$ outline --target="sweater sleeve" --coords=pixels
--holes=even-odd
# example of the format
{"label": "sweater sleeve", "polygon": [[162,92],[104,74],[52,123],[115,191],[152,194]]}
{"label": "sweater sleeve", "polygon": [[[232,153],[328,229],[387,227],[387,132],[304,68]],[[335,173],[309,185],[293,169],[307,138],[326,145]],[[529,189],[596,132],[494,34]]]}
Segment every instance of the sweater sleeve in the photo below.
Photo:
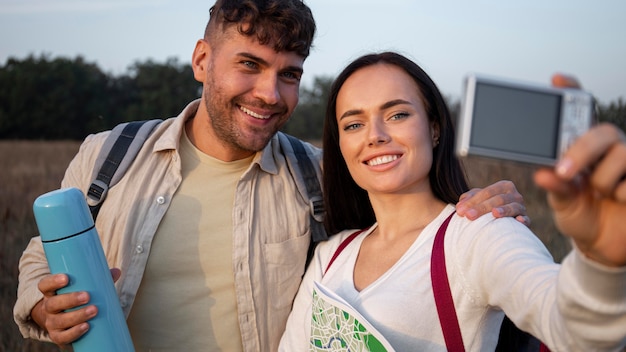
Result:
{"label": "sweater sleeve", "polygon": [[553,351],[617,351],[626,341],[626,268],[614,269],[603,267],[584,258],[575,250],[565,259],[562,265],[556,264],[545,247],[537,237],[525,227],[511,219],[492,219],[466,224],[454,247],[465,249],[455,255],[460,258],[455,264],[467,274],[463,279],[464,290],[477,300],[495,309],[500,309],[521,329],[537,337]]}
{"label": "sweater sleeve", "polygon": [[582,253],[575,248],[564,260],[558,279],[558,293],[557,300],[558,306],[564,317],[565,324],[573,337],[580,341],[576,342],[579,349],[587,351],[596,350],[621,350],[626,344],[626,267],[616,268],[609,268],[585,258]]}

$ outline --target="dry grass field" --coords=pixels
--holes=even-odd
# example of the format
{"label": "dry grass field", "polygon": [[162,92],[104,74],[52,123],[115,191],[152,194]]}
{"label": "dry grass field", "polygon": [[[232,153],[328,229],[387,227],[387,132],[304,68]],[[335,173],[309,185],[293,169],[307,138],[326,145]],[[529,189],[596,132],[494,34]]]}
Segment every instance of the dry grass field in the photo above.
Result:
{"label": "dry grass field", "polygon": [[32,204],[39,195],[58,188],[66,167],[78,149],[79,143],[75,142],[4,141],[0,141],[0,229],[0,270],[1,274],[0,311],[0,351],[59,351],[54,345],[23,339],[13,321],[12,311],[16,296],[18,261],[30,238],[37,232],[32,213]]}
{"label": "dry grass field", "polygon": [[[32,205],[37,196],[59,187],[65,169],[78,148],[79,142],[0,141],[0,281],[0,351],[57,351],[55,346],[23,339],[13,321],[12,310],[16,298],[17,268],[18,261],[30,238],[37,233],[32,213]],[[532,170],[529,166],[477,158],[464,160],[472,187],[481,187],[502,179],[512,180],[523,195],[533,223],[531,227],[537,233],[551,251],[556,260],[560,261],[570,248],[566,240],[558,234],[552,223],[545,201],[545,194],[534,187],[532,181]]]}

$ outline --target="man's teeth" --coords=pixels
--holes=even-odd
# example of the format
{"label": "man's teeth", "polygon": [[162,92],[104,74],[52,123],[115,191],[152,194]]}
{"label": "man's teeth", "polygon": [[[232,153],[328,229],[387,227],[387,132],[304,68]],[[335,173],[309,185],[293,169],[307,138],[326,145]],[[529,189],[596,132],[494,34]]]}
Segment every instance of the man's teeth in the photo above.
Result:
{"label": "man's teeth", "polygon": [[244,107],[240,107],[241,110],[246,113],[258,119],[269,119],[271,115],[261,115],[254,112]]}
{"label": "man's teeth", "polygon": [[397,160],[398,156],[396,155],[387,155],[383,156],[377,157],[368,161],[368,165],[371,166],[375,166],[391,162],[395,160]]}

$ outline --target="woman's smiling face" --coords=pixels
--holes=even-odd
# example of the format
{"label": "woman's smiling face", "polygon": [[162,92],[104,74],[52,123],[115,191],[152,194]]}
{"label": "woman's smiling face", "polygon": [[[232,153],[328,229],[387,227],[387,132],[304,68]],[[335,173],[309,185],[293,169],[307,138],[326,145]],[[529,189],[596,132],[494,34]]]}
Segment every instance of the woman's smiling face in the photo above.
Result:
{"label": "woman's smiling face", "polygon": [[337,98],[336,115],[339,128],[339,145],[349,170],[356,183],[371,194],[379,192],[390,193],[430,190],[428,176],[432,163],[434,141],[438,136],[438,128],[429,121],[418,86],[412,78],[402,69],[394,65],[383,63],[379,63],[357,70],[347,79],[339,91]]}

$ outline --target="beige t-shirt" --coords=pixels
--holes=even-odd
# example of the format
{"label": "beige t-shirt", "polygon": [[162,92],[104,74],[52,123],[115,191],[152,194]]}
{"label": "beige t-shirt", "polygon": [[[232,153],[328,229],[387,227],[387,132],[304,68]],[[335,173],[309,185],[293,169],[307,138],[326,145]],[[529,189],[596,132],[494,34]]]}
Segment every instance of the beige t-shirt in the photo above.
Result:
{"label": "beige t-shirt", "polygon": [[183,181],[173,198],[170,206],[157,231],[151,248],[146,270],[128,320],[131,335],[138,351],[209,351],[213,350],[236,351],[242,350],[237,314],[232,257],[232,213],[236,182],[251,163],[253,157],[233,162],[223,162],[202,153],[193,146],[184,132],[180,147]]}

